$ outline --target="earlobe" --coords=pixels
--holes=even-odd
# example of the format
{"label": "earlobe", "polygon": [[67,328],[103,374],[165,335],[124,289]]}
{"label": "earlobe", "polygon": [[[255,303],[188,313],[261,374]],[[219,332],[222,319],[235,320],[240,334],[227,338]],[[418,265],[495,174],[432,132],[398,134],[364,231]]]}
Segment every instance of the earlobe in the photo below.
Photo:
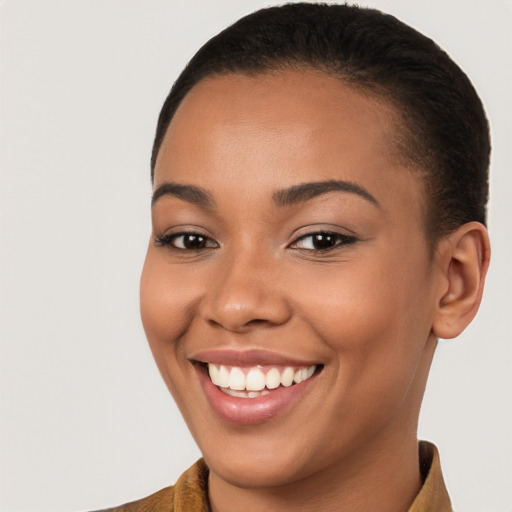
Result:
{"label": "earlobe", "polygon": [[433,332],[438,337],[447,339],[456,337],[469,325],[478,310],[481,301],[486,274],[489,265],[490,253],[489,239],[487,230],[481,223],[473,222],[462,225],[440,242],[438,255],[444,279],[442,287],[439,294],[433,326]]}

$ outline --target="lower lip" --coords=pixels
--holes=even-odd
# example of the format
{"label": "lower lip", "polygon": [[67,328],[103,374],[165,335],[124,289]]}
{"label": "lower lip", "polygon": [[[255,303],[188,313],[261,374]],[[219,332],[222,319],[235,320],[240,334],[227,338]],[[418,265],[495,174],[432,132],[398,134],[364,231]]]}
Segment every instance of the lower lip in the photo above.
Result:
{"label": "lower lip", "polygon": [[255,425],[269,420],[275,417],[291,406],[295,402],[299,400],[310,385],[311,381],[315,379],[315,375],[306,380],[288,387],[280,387],[263,396],[255,398],[246,398],[234,397],[226,394],[213,384],[202,367],[197,366],[196,369],[205,394],[214,412],[224,420],[237,425]]}

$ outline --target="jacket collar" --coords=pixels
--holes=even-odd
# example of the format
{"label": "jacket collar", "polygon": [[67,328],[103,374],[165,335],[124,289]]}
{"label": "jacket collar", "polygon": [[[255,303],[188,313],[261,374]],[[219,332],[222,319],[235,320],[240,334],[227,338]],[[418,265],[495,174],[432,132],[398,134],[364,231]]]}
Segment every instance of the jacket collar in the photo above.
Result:
{"label": "jacket collar", "polygon": [[[424,482],[422,488],[407,512],[453,512],[442,474],[438,450],[433,444],[425,441],[420,441],[419,448],[420,469]],[[174,489],[174,506],[172,510],[179,511],[187,510],[201,512],[210,512],[207,485],[209,471],[204,460],[200,459],[178,479]]]}

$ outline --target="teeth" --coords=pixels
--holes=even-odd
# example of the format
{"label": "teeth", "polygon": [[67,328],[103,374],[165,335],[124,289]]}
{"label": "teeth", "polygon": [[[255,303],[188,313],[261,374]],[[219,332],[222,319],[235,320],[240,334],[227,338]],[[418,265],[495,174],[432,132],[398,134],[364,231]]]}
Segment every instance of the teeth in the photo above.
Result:
{"label": "teeth", "polygon": [[[229,373],[226,367],[225,366],[221,366],[219,371],[218,372],[217,377],[217,381],[213,380],[213,376],[212,378],[212,382],[216,382],[216,386],[217,385],[221,387],[229,387],[229,377],[230,379]],[[208,365],[211,366],[216,366],[214,365]]]}
{"label": "teeth", "polygon": [[295,373],[292,367],[287,367],[281,376],[281,384],[286,387],[288,387],[292,385]]}
{"label": "teeth", "polygon": [[242,391],[232,390],[228,388],[222,388],[221,390],[226,394],[230,395],[231,396],[243,398],[256,398],[260,396],[264,396],[269,394],[271,392],[267,390],[257,391]]}
{"label": "teeth", "polygon": [[260,396],[264,396],[269,394],[271,392],[267,390],[263,390],[261,391],[249,391],[248,393],[248,397],[251,398],[256,398]]}
{"label": "teeth", "polygon": [[268,371],[268,372],[266,376],[266,387],[269,389],[274,389],[278,387],[281,383],[281,376],[279,371],[277,368],[273,368]]}
{"label": "teeth", "polygon": [[246,387],[246,380],[245,375],[241,369],[237,367],[233,367],[230,373],[229,378],[229,387],[233,390],[244,390]]}
{"label": "teeth", "polygon": [[219,370],[217,366],[212,364],[209,364],[208,366],[208,370],[211,381],[215,383],[220,381],[219,376]]}
{"label": "teeth", "polygon": [[257,391],[262,390],[265,386],[266,382],[265,375],[258,369],[253,368],[248,372],[246,379],[246,390]]}
{"label": "teeth", "polygon": [[295,385],[311,377],[315,371],[317,365],[295,369],[292,367],[285,367],[282,372],[276,367],[272,367],[265,373],[258,367],[251,367],[247,373],[240,367],[233,367],[229,370],[226,366],[209,363],[208,368],[209,375],[213,383],[221,388],[226,393],[232,396],[247,398],[255,398],[269,393],[269,390],[275,389],[281,386],[288,387],[295,383]]}
{"label": "teeth", "polygon": [[293,379],[295,383],[299,383],[308,378],[307,375],[307,371],[309,371],[305,368],[295,371],[294,379]]}

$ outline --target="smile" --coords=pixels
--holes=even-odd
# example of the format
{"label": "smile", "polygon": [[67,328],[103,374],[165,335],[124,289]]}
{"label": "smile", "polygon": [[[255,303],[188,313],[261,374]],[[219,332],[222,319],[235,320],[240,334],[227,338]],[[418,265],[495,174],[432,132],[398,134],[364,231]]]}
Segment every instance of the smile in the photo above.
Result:
{"label": "smile", "polygon": [[251,367],[247,367],[220,365],[212,363],[208,363],[208,373],[212,383],[216,386],[224,393],[233,397],[254,399],[266,395],[280,387],[289,387],[295,384],[298,384],[312,377],[317,367],[316,365],[307,366],[298,368],[290,366],[283,367],[277,366],[263,366],[259,365]]}
{"label": "smile", "polygon": [[279,417],[292,410],[295,404],[314,393],[318,394],[318,385],[320,374],[323,373],[324,365],[319,362],[291,358],[287,355],[270,351],[253,349],[249,350],[214,349],[193,353],[189,359],[195,369],[195,372],[209,407],[216,417],[234,426],[246,426],[257,425]]}

